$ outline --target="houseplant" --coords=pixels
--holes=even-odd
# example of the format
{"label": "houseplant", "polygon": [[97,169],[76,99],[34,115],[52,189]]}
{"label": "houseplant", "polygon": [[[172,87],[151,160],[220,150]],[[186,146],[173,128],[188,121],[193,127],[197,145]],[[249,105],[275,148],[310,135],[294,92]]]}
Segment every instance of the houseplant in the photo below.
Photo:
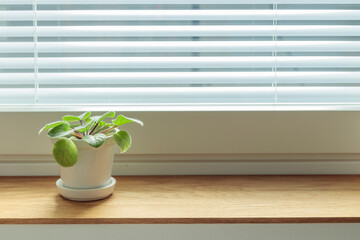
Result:
{"label": "houseplant", "polygon": [[[115,143],[119,146],[122,153],[126,152],[131,147],[131,137],[129,133],[123,130],[119,130],[119,127],[125,124],[134,122],[143,125],[142,121],[135,119],[126,117],[122,115],[115,116],[115,112],[111,111],[99,116],[91,116],[91,112],[86,112],[78,116],[68,115],[64,116],[61,121],[58,121],[47,124],[39,131],[39,135],[42,131],[48,130],[48,135],[54,144],[52,153],[56,161],[60,166],[60,178],[56,183],[59,192],[62,196],[71,200],[82,201],[98,200],[107,197],[113,192],[116,181],[111,175]],[[111,122],[104,121],[109,118],[113,118]]]}

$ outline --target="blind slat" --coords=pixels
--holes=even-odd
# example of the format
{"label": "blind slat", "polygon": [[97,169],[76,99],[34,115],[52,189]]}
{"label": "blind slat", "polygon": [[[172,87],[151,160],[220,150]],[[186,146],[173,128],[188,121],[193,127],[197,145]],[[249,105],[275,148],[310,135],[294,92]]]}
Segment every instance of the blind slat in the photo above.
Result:
{"label": "blind slat", "polygon": [[35,75],[34,73],[0,73],[0,89],[2,85],[12,85],[16,84],[21,85],[34,85]]}
{"label": "blind slat", "polygon": [[[276,77],[278,83],[294,84],[313,83],[325,84],[360,83],[360,72],[318,71],[312,71],[290,72],[283,71],[277,72],[275,77],[275,72],[113,72],[109,73],[105,72],[89,72],[43,73],[39,73],[39,84],[54,85],[60,84],[65,85],[98,85],[100,81],[105,85],[124,85],[129,84],[136,85],[140,84],[156,85],[163,84],[167,85],[176,84],[215,84],[219,85],[224,84],[256,84],[260,83],[269,84],[273,83]],[[0,75],[0,83],[4,82],[9,84],[11,80],[5,76]],[[25,76],[23,78],[17,77],[18,81],[24,80]]]}
{"label": "blind slat", "polygon": [[195,88],[181,87],[173,88],[169,87],[149,88],[140,87],[136,88],[71,88],[47,89],[45,88],[39,89],[39,95],[40,103],[50,103],[54,104],[63,103],[71,103],[75,101],[78,103],[96,103],[101,102],[114,103],[118,102],[125,103],[140,103],[144,102],[149,103],[174,103],[178,102],[191,103],[231,103],[235,99],[242,102],[272,102],[271,97],[274,93],[274,89],[270,87],[253,88],[249,87],[193,87]]}
{"label": "blind slat", "polygon": [[113,72],[109,73],[103,72],[98,73],[94,72],[74,72],[70,73],[39,73],[39,83],[48,85],[55,84],[70,85],[82,84],[87,85],[98,84],[100,80],[105,85],[109,84],[116,85],[127,84],[136,85],[140,84],[157,85],[162,84],[166,85],[179,84],[185,85],[186,84],[225,84],[248,83],[266,83],[270,84],[274,81],[275,73],[273,72]]}
{"label": "blind slat", "polygon": [[[273,36],[276,30],[278,36],[360,36],[360,26],[337,25],[299,26],[279,26],[276,28],[273,26],[260,26],[256,25],[254,26],[174,26],[170,27],[166,26],[115,26],[90,26],[85,28],[80,26],[64,27],[57,26],[55,27],[38,27],[37,34],[40,37],[92,37],[96,36],[101,37],[138,37],[136,36],[149,37],[181,37],[204,36]],[[34,31],[32,27],[0,27],[0,31],[3,37],[31,37]]]}
{"label": "blind slat", "polygon": [[[321,68],[346,67],[352,68],[360,67],[360,57],[353,57],[315,56],[306,57],[297,57],[212,57],[96,57],[88,58],[84,57],[54,58],[38,58],[38,64],[39,68],[58,68],[67,69],[80,68],[84,69],[91,68],[138,68],[142,69],[161,68],[250,68],[271,68],[276,66],[280,68],[293,67]],[[0,58],[0,68],[32,68],[34,64],[33,58]]]}
{"label": "blind slat", "polygon": [[[359,4],[358,0],[275,0],[277,1],[271,0],[210,0],[155,0],[132,0],[130,4],[275,4],[273,3],[282,4]],[[72,4],[76,5],[79,4],[83,4],[87,5],[91,3],[87,0],[37,0],[37,4]],[[105,0],[107,1],[99,0],[92,0],[91,4],[129,4],[129,0]],[[32,0],[0,0],[0,4],[32,4]]]}
{"label": "blind slat", "polygon": [[[40,84],[53,85],[77,85],[81,84],[88,85],[98,85],[100,81],[104,85],[111,85],[132,84],[136,85],[143,84],[155,85],[160,84],[205,84],[209,83],[214,84],[266,83],[271,83],[275,80],[275,72],[113,72],[109,73],[105,72],[66,72],[60,73],[39,73],[38,77]],[[313,83],[330,84],[334,83],[338,84],[345,83],[360,83],[360,72],[340,72],[336,71],[322,72],[317,71],[305,72],[290,72],[282,71],[276,73],[277,83]],[[34,73],[0,73],[0,85],[21,84],[33,84],[34,78]]]}
{"label": "blind slat", "polygon": [[[276,18],[278,20],[327,20],[330,18],[333,20],[360,20],[360,10],[275,10],[190,10],[81,10],[59,11],[37,11],[37,19],[40,21],[144,21],[148,20],[153,21],[172,21],[176,20],[183,21],[206,20],[265,20],[271,20]],[[24,21],[33,19],[33,13],[30,11],[0,11],[0,21]]]}
{"label": "blind slat", "polygon": [[34,97],[34,89],[32,88],[0,88],[0,103],[13,104],[26,104],[33,103]]}
{"label": "blind slat", "polygon": [[[174,103],[175,99],[184,103],[231,103],[235,100],[239,103],[252,103],[263,102],[270,103],[274,101],[271,97],[274,93],[274,89],[270,87],[260,87],[256,88],[250,87],[233,87],[229,88],[225,87],[207,88],[167,88],[164,87],[160,88],[91,88],[79,89],[75,88],[69,89],[40,89],[39,94],[44,103],[50,103],[55,104],[72,102],[76,98],[78,104],[85,103],[93,103],[97,101],[112,103],[116,102],[129,103],[140,103],[144,101],[157,104],[162,103]],[[278,87],[277,92],[283,103],[300,103],[304,102],[309,103],[316,101],[319,103],[345,103],[354,99],[360,102],[360,87],[299,87],[295,92],[293,87]]]}
{"label": "blind slat", "polygon": [[[345,52],[360,51],[360,41],[283,41],[275,43],[272,41],[200,41],[196,42],[186,41],[173,41],[129,42],[124,41],[120,42],[102,42],[94,41],[82,42],[39,42],[37,48],[38,52],[43,53],[95,53],[120,52],[133,53],[156,52],[238,52],[271,52],[275,51],[280,52]],[[0,52],[7,53],[32,53],[34,50],[34,44],[31,42],[20,42],[0,43]]]}
{"label": "blind slat", "polygon": [[292,87],[282,87],[277,90],[278,97],[281,99],[281,103],[311,103],[315,102],[320,103],[351,103],[360,101],[360,87],[298,87],[295,89]]}

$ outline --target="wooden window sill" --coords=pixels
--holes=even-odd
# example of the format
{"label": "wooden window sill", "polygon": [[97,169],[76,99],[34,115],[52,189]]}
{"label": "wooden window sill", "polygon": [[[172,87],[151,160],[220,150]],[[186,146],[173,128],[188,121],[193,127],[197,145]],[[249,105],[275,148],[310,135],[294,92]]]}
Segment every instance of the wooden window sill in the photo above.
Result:
{"label": "wooden window sill", "polygon": [[144,223],[149,224],[182,223],[190,224],[199,223],[351,223],[360,222],[360,175],[329,175],[327,176],[138,176],[116,177],[117,185],[113,195],[106,199],[93,202],[75,202],[67,200],[58,195],[55,183],[57,177],[0,177],[0,223],[5,224],[130,224]]}

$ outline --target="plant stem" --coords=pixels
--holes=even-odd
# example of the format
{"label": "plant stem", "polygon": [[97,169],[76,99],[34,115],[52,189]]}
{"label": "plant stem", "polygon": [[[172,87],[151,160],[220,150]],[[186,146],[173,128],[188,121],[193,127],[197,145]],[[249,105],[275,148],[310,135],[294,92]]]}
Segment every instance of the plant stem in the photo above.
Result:
{"label": "plant stem", "polygon": [[92,134],[99,124],[100,123],[96,123],[96,124],[92,129],[89,134],[90,136]]}
{"label": "plant stem", "polygon": [[100,132],[100,131],[104,131],[102,130],[106,129],[107,126],[104,126],[100,128],[95,132],[94,131],[94,135]]}
{"label": "plant stem", "polygon": [[100,132],[104,134],[116,128],[118,126],[114,126],[110,128],[105,130],[106,131]]}
{"label": "plant stem", "polygon": [[89,129],[89,130],[86,131],[85,134],[86,135],[91,135],[89,133],[90,129],[92,129],[93,125],[94,127],[94,123],[95,122],[91,123],[92,124],[88,126],[90,127],[86,128]]}
{"label": "plant stem", "polygon": [[79,133],[74,131],[72,134],[78,138],[81,139],[84,137]]}

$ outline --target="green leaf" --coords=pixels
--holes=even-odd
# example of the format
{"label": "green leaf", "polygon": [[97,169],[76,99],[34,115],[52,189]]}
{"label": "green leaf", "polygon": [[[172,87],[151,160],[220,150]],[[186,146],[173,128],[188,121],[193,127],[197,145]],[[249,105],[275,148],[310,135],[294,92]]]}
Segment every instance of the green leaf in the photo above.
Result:
{"label": "green leaf", "polygon": [[106,121],[101,121],[98,126],[98,127],[102,127],[108,124],[109,123],[104,122]]}
{"label": "green leaf", "polygon": [[108,112],[102,115],[103,116],[97,116],[93,118],[96,119],[96,122],[100,122],[105,119],[111,117],[109,118],[114,118],[115,116],[115,112],[113,111],[109,111],[111,112]]}
{"label": "green leaf", "polygon": [[74,131],[79,131],[83,132],[89,129],[92,124],[93,126],[93,123],[95,122],[91,121],[89,122],[84,125],[80,125],[72,129],[76,130]]}
{"label": "green leaf", "polygon": [[78,158],[78,151],[75,144],[74,143],[71,139],[60,139],[54,144],[53,151],[53,155],[57,163],[63,167],[70,167],[74,165],[77,162]]}
{"label": "green leaf", "polygon": [[104,134],[98,133],[99,134],[91,135],[87,135],[83,137],[83,140],[90,145],[96,148],[101,147],[99,146],[103,145],[106,140],[106,136]]}
{"label": "green leaf", "polygon": [[91,118],[87,118],[86,120],[85,118],[85,122],[88,123],[92,121]]}
{"label": "green leaf", "polygon": [[53,128],[48,132],[48,136],[52,138],[58,138],[67,136],[74,132],[74,130],[70,128],[70,127],[69,123],[66,122]]}
{"label": "green leaf", "polygon": [[91,114],[91,112],[84,112],[84,113],[78,116],[81,120],[84,120],[88,118]]}
{"label": "green leaf", "polygon": [[45,130],[52,128],[53,128],[62,124],[63,124],[67,123],[63,121],[57,121],[55,122],[54,122],[47,124],[40,130],[38,134],[39,134]]}
{"label": "green leaf", "polygon": [[69,115],[65,115],[67,116],[63,116],[62,120],[64,121],[71,122],[80,121],[81,119],[77,116]]}
{"label": "green leaf", "polygon": [[63,121],[72,122],[83,120],[87,119],[90,116],[91,112],[84,112],[84,113],[78,116],[71,115],[67,115],[62,118]]}
{"label": "green leaf", "polygon": [[113,135],[113,137],[115,141],[120,148],[123,153],[124,153],[130,148],[131,144],[131,137],[129,133],[125,131],[122,130]]}
{"label": "green leaf", "polygon": [[80,125],[72,129],[75,131],[84,132],[87,128],[86,127],[88,126],[84,125]]}
{"label": "green leaf", "polygon": [[95,125],[96,121],[96,119],[91,118],[91,121],[87,122],[86,127],[86,131],[89,131],[92,127],[93,126]]}
{"label": "green leaf", "polygon": [[107,123],[101,127],[103,128],[102,131],[104,131],[110,128],[115,126],[115,124],[111,123]]}
{"label": "green leaf", "polygon": [[139,120],[131,118],[126,117],[122,115],[118,115],[116,119],[112,121],[116,126],[118,126],[133,122],[135,122],[141,125],[142,127],[144,123]]}
{"label": "green leaf", "polygon": [[106,118],[111,117],[112,119],[115,115],[115,112],[111,111],[113,112],[108,112],[100,116],[95,116],[90,118],[91,120],[88,125],[87,129],[88,131],[91,130],[94,125],[99,122],[100,123]]}

